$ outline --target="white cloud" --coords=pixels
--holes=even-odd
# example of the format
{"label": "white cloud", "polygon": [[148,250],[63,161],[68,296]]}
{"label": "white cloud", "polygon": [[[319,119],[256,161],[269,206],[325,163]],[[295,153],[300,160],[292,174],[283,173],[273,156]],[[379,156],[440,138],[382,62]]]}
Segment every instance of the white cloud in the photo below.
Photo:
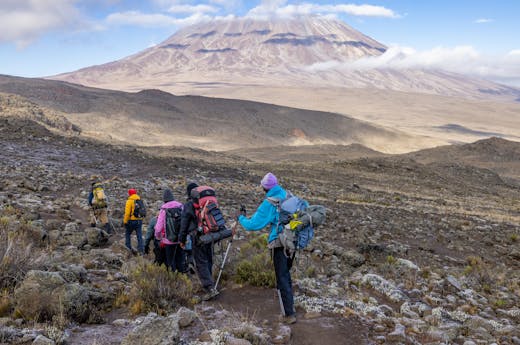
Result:
{"label": "white cloud", "polygon": [[311,71],[342,70],[348,70],[391,69],[432,69],[443,70],[491,80],[512,85],[520,86],[520,50],[514,50],[503,56],[489,56],[481,54],[474,48],[470,46],[460,46],[452,48],[438,47],[425,51],[417,51],[412,48],[395,46],[389,48],[385,53],[379,56],[362,58],[357,60],[346,62],[332,61],[317,63],[306,68]]}
{"label": "white cloud", "polygon": [[128,11],[126,12],[111,13],[106,19],[106,23],[110,25],[132,25],[146,27],[178,27],[191,25],[206,21],[217,20],[230,20],[236,17],[232,15],[224,16],[212,16],[201,13],[195,13],[187,17],[179,18],[159,13],[148,14],[137,11]]}
{"label": "white cloud", "polygon": [[147,14],[137,11],[127,11],[125,12],[119,12],[113,13],[107,16],[106,21],[108,24],[115,25],[133,25],[145,27],[172,26],[177,26],[177,18],[162,14]]}
{"label": "white cloud", "polygon": [[175,13],[216,13],[220,10],[219,9],[213,6],[203,4],[200,4],[196,5],[174,5],[169,7],[168,12]]}
{"label": "white cloud", "polygon": [[382,6],[346,4],[332,5],[324,5],[311,3],[293,4],[286,5],[287,1],[285,0],[265,0],[258,6],[252,9],[248,12],[248,16],[253,17],[264,17],[275,16],[288,17],[300,15],[321,14],[329,15],[340,14],[347,14],[357,16],[364,16],[379,17],[396,18],[401,17],[392,10]]}
{"label": "white cloud", "polygon": [[494,21],[493,19],[485,18],[479,18],[481,19],[477,19],[473,22],[477,24],[482,24],[489,23]]}
{"label": "white cloud", "polygon": [[42,35],[50,31],[61,29],[67,27],[79,28],[86,25],[79,11],[74,5],[77,0],[56,0],[52,1],[38,0],[2,0],[0,3],[0,42],[15,42],[19,47],[23,47],[30,43]]}

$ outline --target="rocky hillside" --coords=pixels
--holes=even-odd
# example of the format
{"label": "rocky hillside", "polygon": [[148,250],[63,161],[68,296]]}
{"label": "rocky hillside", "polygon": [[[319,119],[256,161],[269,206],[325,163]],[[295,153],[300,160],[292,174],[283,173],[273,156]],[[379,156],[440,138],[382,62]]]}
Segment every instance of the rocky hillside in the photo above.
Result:
{"label": "rocky hillside", "polygon": [[473,143],[461,145],[452,145],[419,151],[406,155],[413,159],[424,164],[437,163],[465,164],[493,170],[497,172],[503,176],[518,179],[520,178],[520,144],[506,140],[501,138],[493,137],[493,138],[481,140]]}
{"label": "rocky hillside", "polygon": [[15,119],[19,119],[30,120],[45,126],[48,128],[56,130],[62,133],[73,134],[80,134],[80,129],[71,123],[62,112],[42,107],[27,100],[25,98],[14,95],[0,93],[0,116]]}
{"label": "rocky hillside", "polygon": [[[27,119],[0,117],[0,130],[3,146],[0,179],[0,267],[2,294],[0,298],[0,343],[29,344],[133,344],[158,343],[203,345],[216,344],[439,344],[520,344],[519,321],[520,312],[519,187],[492,170],[440,161],[423,164],[409,157],[388,156],[315,163],[255,163],[235,157],[211,161],[209,153],[163,158],[164,152],[143,152],[132,147],[114,146],[76,137],[62,137]],[[239,204],[245,204],[251,213],[263,198],[257,183],[266,171],[273,171],[287,189],[329,209],[327,223],[317,231],[311,246],[299,254],[293,273],[298,321],[289,327],[278,322],[278,302],[270,285],[271,264],[260,236],[241,231],[233,244],[225,269],[221,295],[213,302],[199,302],[200,287],[195,276],[172,276],[150,264],[151,256],[135,257],[124,248],[123,232],[119,227],[127,188],[137,188],[153,215],[165,187],[172,188],[176,197],[182,201],[187,182],[194,180],[215,186],[226,217],[230,220]],[[112,236],[89,226],[87,192],[93,176],[107,180],[105,189],[110,198],[110,217],[117,229]],[[216,249],[217,266],[226,244]],[[250,276],[243,273],[249,267]]]}
{"label": "rocky hillside", "polygon": [[383,128],[337,114],[282,107],[262,103],[191,96],[177,96],[158,90],[146,90],[135,93],[130,93],[90,88],[68,83],[46,80],[0,76],[0,91],[26,97],[32,102],[59,111],[86,136],[117,143],[127,143],[145,146],[184,146],[209,150],[223,150],[250,147],[281,145],[326,144],[342,144],[359,143],[379,149],[390,149],[403,146],[403,142],[414,145],[422,139]]}

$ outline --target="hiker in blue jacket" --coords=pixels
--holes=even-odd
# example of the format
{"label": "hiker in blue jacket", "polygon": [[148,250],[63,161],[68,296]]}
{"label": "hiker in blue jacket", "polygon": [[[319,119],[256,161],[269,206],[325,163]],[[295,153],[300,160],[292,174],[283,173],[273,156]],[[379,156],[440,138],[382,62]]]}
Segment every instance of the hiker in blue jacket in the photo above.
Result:
{"label": "hiker in blue jacket", "polygon": [[271,173],[267,173],[261,181],[261,185],[266,193],[266,197],[252,216],[247,219],[245,208],[241,208],[241,215],[237,218],[243,228],[248,231],[258,231],[270,225],[270,233],[268,239],[268,248],[271,249],[276,277],[277,287],[281,296],[284,310],[283,322],[291,324],[296,322],[292,289],[292,282],[290,272],[294,258],[286,255],[281,242],[278,237],[278,226],[279,213],[277,208],[271,200],[276,199],[282,202],[286,197],[287,193],[278,183],[276,176]]}

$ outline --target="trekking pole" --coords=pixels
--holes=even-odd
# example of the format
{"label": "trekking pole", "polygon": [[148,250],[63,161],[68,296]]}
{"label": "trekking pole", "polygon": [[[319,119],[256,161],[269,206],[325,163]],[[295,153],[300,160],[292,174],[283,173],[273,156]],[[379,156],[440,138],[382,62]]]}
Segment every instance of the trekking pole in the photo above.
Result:
{"label": "trekking pole", "polygon": [[116,230],[116,229],[110,217],[110,208],[108,202],[107,203],[107,218],[109,222],[113,232],[117,231]]}
{"label": "trekking pole", "polygon": [[219,272],[214,288],[215,291],[217,291],[217,289],[223,270],[225,263],[231,247],[233,240],[234,235],[236,231],[236,229],[238,225],[238,220],[237,218],[236,222],[233,227],[232,231],[232,235],[228,243],[226,251],[222,262],[220,267]]}
{"label": "trekking pole", "polygon": [[281,293],[280,289],[277,289],[277,291],[280,307],[282,314],[285,318],[286,315],[285,310],[283,305],[282,296],[281,298]]}

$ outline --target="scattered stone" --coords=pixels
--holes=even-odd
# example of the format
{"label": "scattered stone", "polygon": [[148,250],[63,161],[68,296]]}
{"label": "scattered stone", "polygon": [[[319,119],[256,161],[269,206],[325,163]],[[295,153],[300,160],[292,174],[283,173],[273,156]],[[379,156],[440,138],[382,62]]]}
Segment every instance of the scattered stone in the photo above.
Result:
{"label": "scattered stone", "polygon": [[321,317],[321,313],[317,311],[312,311],[305,313],[304,316],[305,319],[313,319]]}
{"label": "scattered stone", "polygon": [[34,341],[31,343],[34,345],[55,345],[55,342],[52,340],[42,335],[38,335]]}
{"label": "scattered stone", "polygon": [[408,342],[408,338],[405,332],[405,328],[404,326],[400,324],[396,324],[395,327],[394,331],[388,334],[387,336],[387,340],[391,342],[397,343],[402,342]]}
{"label": "scattered stone", "polygon": [[278,329],[275,332],[273,336],[271,341],[275,344],[285,344],[289,343],[290,340],[292,335],[292,331],[290,327],[286,325],[279,325]]}
{"label": "scattered stone", "polygon": [[112,324],[115,326],[120,327],[124,327],[129,325],[130,323],[130,321],[126,319],[117,319],[112,322]]}
{"label": "scattered stone", "polygon": [[378,292],[382,293],[388,297],[388,298],[394,302],[403,302],[409,299],[408,297],[392,283],[380,276],[375,274],[366,274],[362,279],[362,283],[368,285]]}
{"label": "scattered stone", "polygon": [[251,342],[245,339],[240,338],[236,338],[231,336],[225,339],[225,345],[252,345]]}
{"label": "scattered stone", "polygon": [[193,311],[185,307],[181,307],[177,312],[177,315],[179,319],[179,325],[182,329],[188,326],[193,323],[193,322],[196,318],[196,313]]}
{"label": "scattered stone", "polygon": [[454,277],[450,275],[446,278],[446,281],[451,284],[451,286],[455,287],[458,291],[462,290],[462,284]]}
{"label": "scattered stone", "polygon": [[172,314],[166,317],[163,317],[152,314],[150,314],[143,319],[141,323],[137,324],[122,340],[121,345],[166,345],[177,344],[180,336],[179,327],[179,318],[176,314]]}

